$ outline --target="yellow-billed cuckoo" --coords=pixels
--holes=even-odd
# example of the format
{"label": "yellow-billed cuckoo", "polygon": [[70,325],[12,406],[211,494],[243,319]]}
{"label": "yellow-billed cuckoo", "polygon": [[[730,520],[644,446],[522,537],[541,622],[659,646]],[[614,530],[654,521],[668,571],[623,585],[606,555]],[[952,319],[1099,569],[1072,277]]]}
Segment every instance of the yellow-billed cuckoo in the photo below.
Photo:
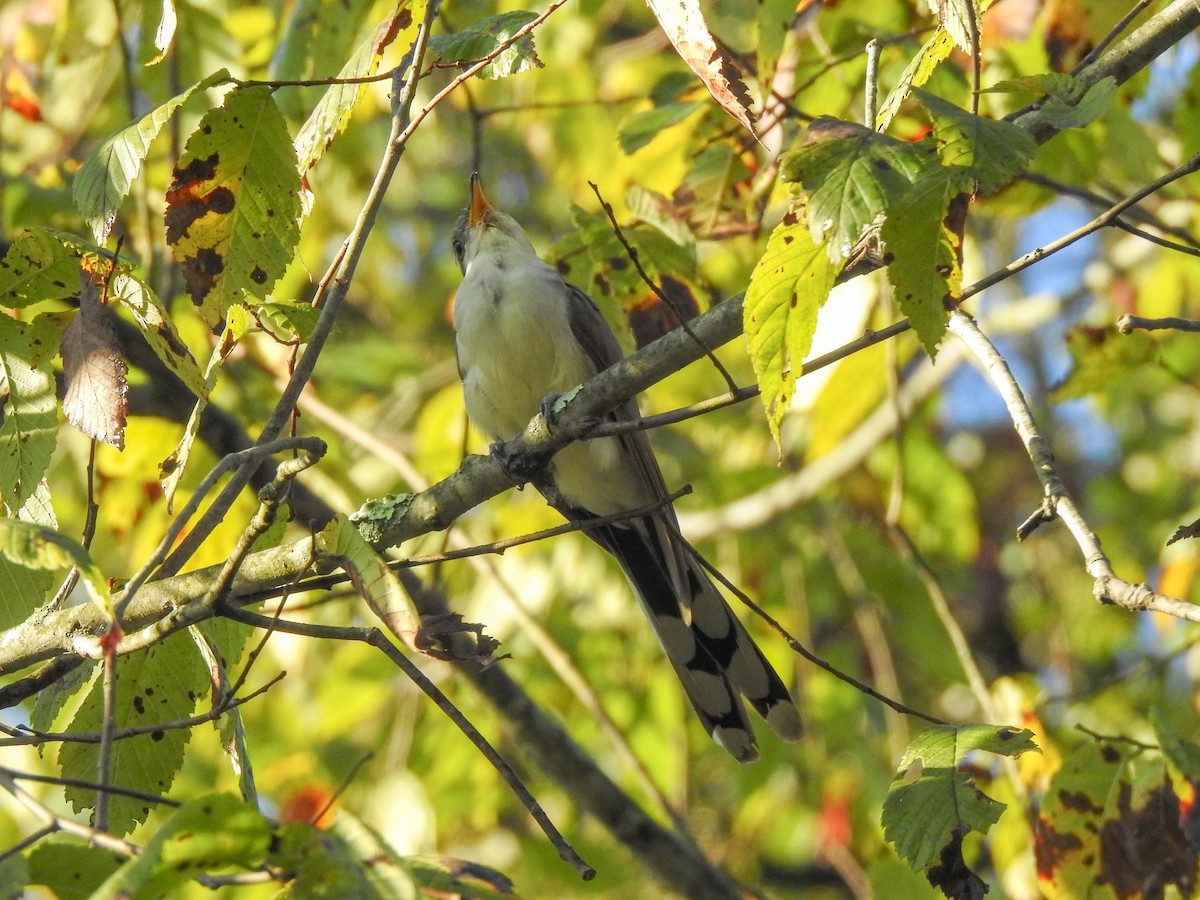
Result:
{"label": "yellow-billed cuckoo", "polygon": [[[553,457],[548,471],[554,487],[543,491],[548,499],[569,521],[581,521],[661,504],[654,514],[585,530],[590,537],[614,555],[629,579],[698,716],[712,737],[740,762],[758,758],[757,746],[741,697],[745,698],[782,738],[794,741],[802,731],[799,716],[785,685],[751,639],[679,533],[662,476],[645,432],[631,431],[624,434],[572,443]],[[492,441],[509,440],[523,430],[549,397],[577,386],[622,359],[619,344],[593,300],[541,260],[518,223],[486,201],[477,175],[471,179],[469,204],[454,232],[453,250],[465,277],[454,301],[457,355],[468,417]],[[611,413],[612,420],[633,420],[639,416],[636,401],[632,398]]]}

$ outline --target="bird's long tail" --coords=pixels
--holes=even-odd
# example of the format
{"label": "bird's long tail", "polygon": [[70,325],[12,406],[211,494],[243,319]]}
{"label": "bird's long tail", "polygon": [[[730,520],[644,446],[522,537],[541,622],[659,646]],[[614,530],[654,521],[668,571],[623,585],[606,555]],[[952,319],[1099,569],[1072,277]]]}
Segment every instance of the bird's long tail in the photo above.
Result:
{"label": "bird's long tail", "polygon": [[589,530],[589,534],[616,557],[636,591],[652,625],[675,670],[696,713],[712,737],[738,760],[746,763],[758,758],[757,744],[741,697],[745,698],[783,740],[794,741],[801,735],[800,717],[786,686],[741,624],[698,561],[684,548],[686,595],[681,601],[666,555],[676,549],[663,543],[684,540],[676,533],[667,532],[667,525],[650,518]]}

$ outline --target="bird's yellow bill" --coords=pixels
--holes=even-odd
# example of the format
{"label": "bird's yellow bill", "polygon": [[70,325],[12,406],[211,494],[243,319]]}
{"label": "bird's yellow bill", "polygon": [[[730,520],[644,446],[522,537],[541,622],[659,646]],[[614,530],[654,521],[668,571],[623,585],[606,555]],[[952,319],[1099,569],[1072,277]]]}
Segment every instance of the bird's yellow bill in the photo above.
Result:
{"label": "bird's yellow bill", "polygon": [[468,218],[468,224],[472,227],[478,223],[486,211],[491,210],[492,206],[486,198],[481,185],[481,180],[477,173],[471,176],[471,197]]}

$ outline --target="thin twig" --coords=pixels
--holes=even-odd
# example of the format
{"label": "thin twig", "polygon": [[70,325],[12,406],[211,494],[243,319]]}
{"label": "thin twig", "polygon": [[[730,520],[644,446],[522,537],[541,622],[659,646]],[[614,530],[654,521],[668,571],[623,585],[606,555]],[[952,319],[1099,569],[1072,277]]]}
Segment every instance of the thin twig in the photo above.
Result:
{"label": "thin twig", "polygon": [[737,386],[733,378],[711,349],[700,340],[690,326],[686,315],[679,307],[646,272],[641,263],[638,251],[630,244],[617,220],[612,206],[604,199],[596,182],[588,181],[591,187],[607,216],[615,234],[640,277],[656,296],[664,304],[673,312],[681,327],[704,351],[709,360],[725,380],[731,391],[736,390]]}
{"label": "thin twig", "polygon": [[878,109],[878,66],[882,49],[882,44],[878,38],[873,38],[866,43],[867,65],[865,79],[864,102],[864,126],[872,130],[876,130],[876,120]]}
{"label": "thin twig", "polygon": [[1200,320],[1177,318],[1178,317],[1146,318],[1129,314],[1124,314],[1118,318],[1116,325],[1119,332],[1123,334],[1129,334],[1136,330],[1172,330],[1188,332],[1200,332]]}
{"label": "thin twig", "polygon": [[[118,677],[117,657],[113,641],[105,641],[103,662],[104,668],[102,688],[103,692],[103,711],[101,737],[97,761],[97,780],[99,785],[94,810],[94,824],[96,829],[102,832],[107,831],[109,800],[109,793],[107,789],[111,782],[112,753],[116,726],[116,693]],[[118,628],[118,624],[112,623],[110,635]]]}
{"label": "thin twig", "polygon": [[1200,249],[1154,235],[1142,229],[1118,219],[1112,223],[1112,227],[1118,228],[1146,241],[1170,250],[1192,256],[1200,257]]}
{"label": "thin twig", "polygon": [[949,330],[970,349],[985,376],[991,381],[1004,401],[1015,428],[1027,450],[1043,488],[1048,515],[1059,519],[1067,527],[1084,557],[1085,567],[1094,580],[1093,593],[1100,602],[1115,604],[1130,610],[1153,610],[1200,623],[1200,606],[1158,593],[1143,584],[1132,584],[1116,576],[1108,559],[1102,551],[1099,540],[1078,510],[1058,475],[1050,449],[1037,427],[1029,407],[1004,358],[966,312],[957,310],[950,315]]}
{"label": "thin twig", "polygon": [[[239,707],[263,694],[286,676],[286,672],[281,671],[268,682],[242,697],[234,698],[210,708],[208,712],[178,720],[127,727],[114,730],[112,740],[117,741],[160,732],[189,729],[218,719],[230,710]],[[103,732],[40,732],[21,725],[9,731],[13,736],[7,739],[0,739],[0,747],[27,745],[38,746],[49,743],[100,743],[103,738]]]}
{"label": "thin twig", "polygon": [[227,606],[223,612],[227,617],[259,628],[272,627],[280,631],[312,637],[365,643],[381,651],[416,684],[473,744],[501,776],[525,806],[564,860],[570,863],[585,880],[591,880],[596,874],[594,869],[582,860],[553,824],[532,795],[509,765],[473,725],[419,668],[377,628],[338,627],[292,621],[264,616],[237,607]]}
{"label": "thin twig", "polygon": [[178,515],[171,523],[159,544],[144,565],[130,578],[116,607],[118,621],[139,589],[165,558],[172,545],[215,483],[228,471],[235,470],[275,453],[289,450],[302,449],[318,457],[323,456],[326,448],[323,441],[316,438],[286,438],[258,444],[247,449],[228,454],[219,461],[201,482]]}
{"label": "thin twig", "polygon": [[1138,0],[1130,10],[1118,21],[1104,38],[1082,58],[1072,70],[1071,74],[1076,75],[1096,60],[1131,23],[1140,14],[1156,0]]}

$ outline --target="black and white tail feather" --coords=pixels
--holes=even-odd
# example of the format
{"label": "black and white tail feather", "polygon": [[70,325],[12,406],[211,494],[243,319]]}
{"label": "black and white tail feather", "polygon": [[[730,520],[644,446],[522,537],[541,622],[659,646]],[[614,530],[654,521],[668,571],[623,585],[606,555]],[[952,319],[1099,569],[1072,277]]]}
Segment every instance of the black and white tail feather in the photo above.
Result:
{"label": "black and white tail feather", "polygon": [[[586,527],[585,532],[617,559],[633,587],[698,716],[709,734],[735,758],[746,763],[757,758],[758,750],[742,697],[786,740],[797,740],[801,732],[800,718],[788,690],[734,614],[680,534],[659,467],[644,431],[631,431],[622,435],[572,444],[554,457],[543,494],[569,520],[580,522],[656,505],[659,512],[614,524]],[[540,260],[517,223],[485,200],[477,176],[471,179],[471,201],[454,234],[454,251],[465,277],[454,304],[458,359],[468,414],[476,426],[494,440],[506,440],[521,431],[549,394],[566,391],[620,360],[620,345],[592,300]],[[613,420],[634,420],[639,414],[632,398],[609,415]]]}

